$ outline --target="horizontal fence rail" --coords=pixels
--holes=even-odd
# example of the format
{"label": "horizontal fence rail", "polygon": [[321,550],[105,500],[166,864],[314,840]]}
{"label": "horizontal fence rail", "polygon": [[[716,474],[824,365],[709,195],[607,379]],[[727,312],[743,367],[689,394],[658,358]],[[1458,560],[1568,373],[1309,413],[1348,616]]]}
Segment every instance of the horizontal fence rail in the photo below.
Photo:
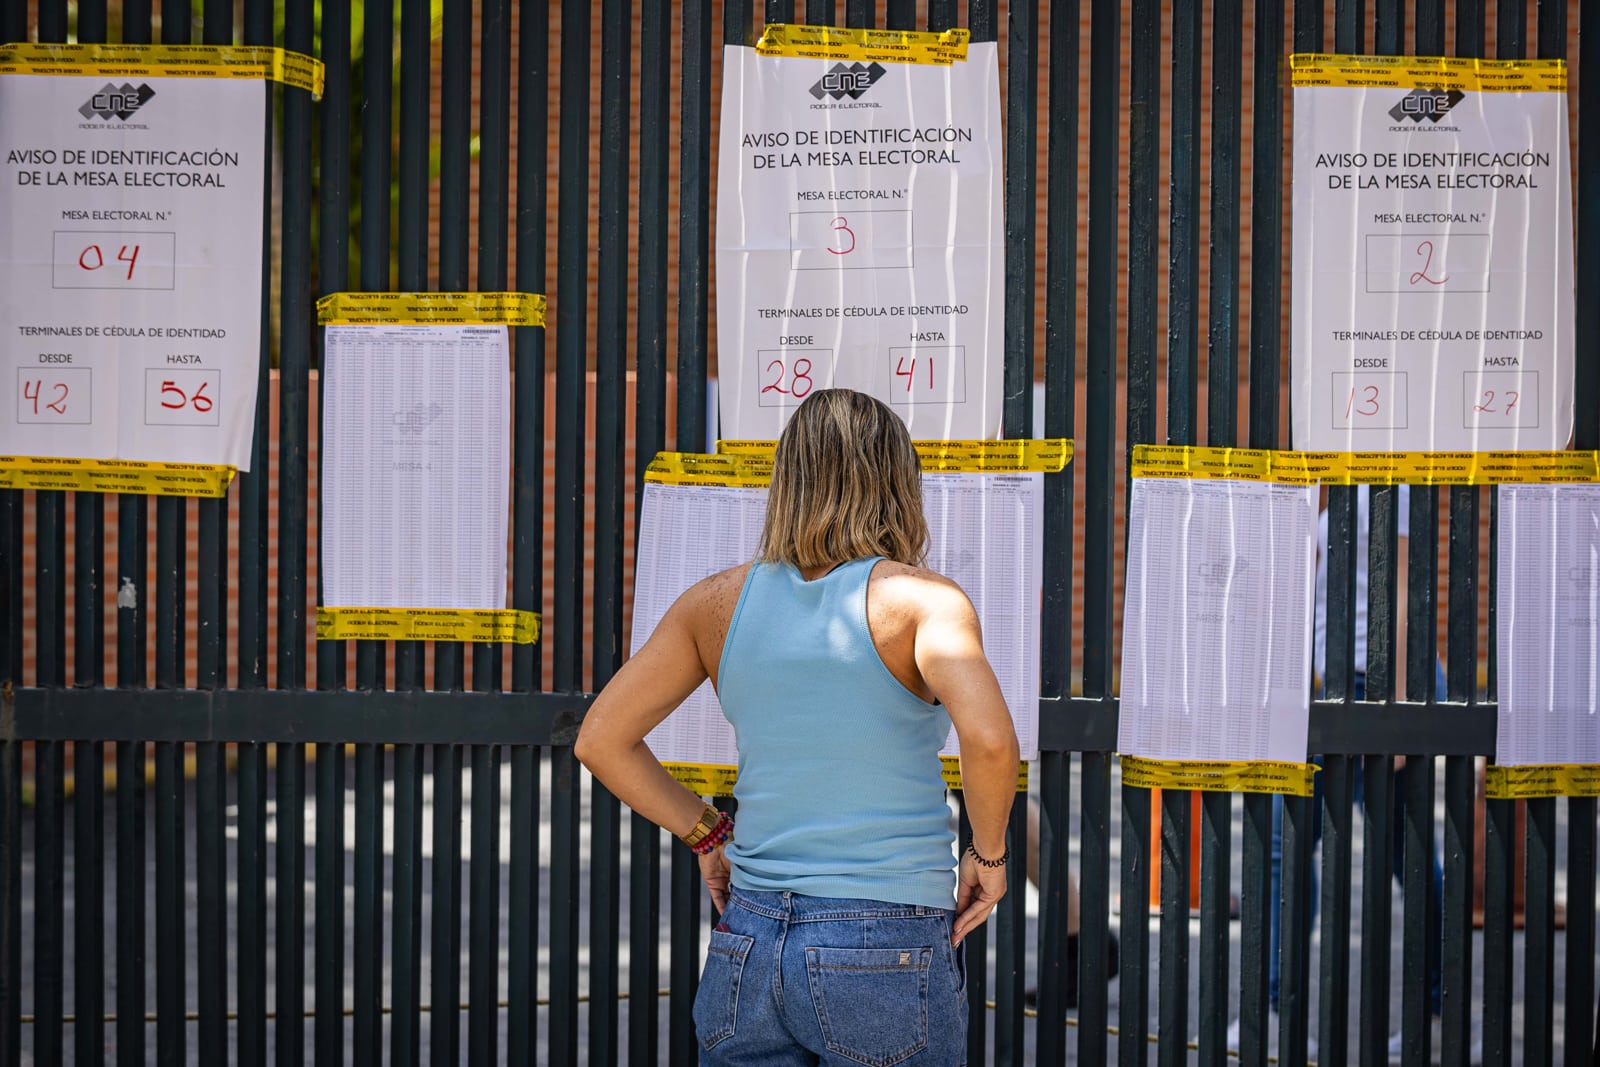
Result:
{"label": "horizontal fence rail", "polygon": [[[1597,1063],[1595,800],[1483,800],[1480,759],[1495,751],[1497,495],[1493,488],[1412,489],[1407,588],[1399,588],[1398,493],[1372,493],[1373,669],[1358,699],[1351,655],[1356,493],[1330,489],[1329,677],[1310,710],[1310,751],[1323,757],[1317,799],[1153,791],[1123,784],[1115,757],[1126,470],[1135,444],[1287,445],[1288,51],[1566,59],[1598,116],[1600,43],[1578,3],[1310,0],[1094,0],[1054,5],[1033,0],[687,0],[683,3],[371,0],[126,3],[0,0],[2,40],[275,45],[324,62],[324,95],[277,86],[265,106],[269,165],[260,224],[267,234],[254,462],[222,501],[0,489],[0,1063],[696,1063],[691,1009],[712,915],[692,856],[586,776],[570,749],[591,699],[624,660],[643,462],[661,448],[700,451],[713,430],[712,199],[722,47],[751,45],[769,21],[938,30],[960,25],[1001,46],[1006,132],[1005,433],[1075,439],[1074,465],[1046,479],[1039,760],[1012,815],[1012,893],[968,942],[971,1063],[1227,1063]],[[321,345],[314,299],[333,292],[514,290],[548,295],[550,326],[512,330],[511,607],[543,615],[541,645],[316,640],[306,623],[320,601]],[[1600,448],[1600,301],[1600,142],[1576,120],[1577,449]],[[1395,678],[1395,614],[1408,607],[1407,678]],[[1430,654],[1441,647],[1446,687],[1431,695]]]}

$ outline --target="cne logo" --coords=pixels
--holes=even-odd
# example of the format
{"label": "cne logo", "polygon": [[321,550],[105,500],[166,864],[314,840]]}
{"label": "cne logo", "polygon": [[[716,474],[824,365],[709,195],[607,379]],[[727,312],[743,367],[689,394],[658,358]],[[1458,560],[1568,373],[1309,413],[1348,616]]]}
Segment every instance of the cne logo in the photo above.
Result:
{"label": "cne logo", "polygon": [[837,100],[845,98],[858,99],[886,73],[886,68],[875,62],[867,66],[859,62],[847,65],[838,62],[816,83],[809,90],[812,96],[820,101],[825,95]]}
{"label": "cne logo", "polygon": [[1459,90],[1416,88],[1402,98],[1388,113],[1397,122],[1408,120],[1414,123],[1429,122],[1436,123],[1464,98],[1465,94]]}
{"label": "cne logo", "polygon": [[96,116],[107,121],[114,117],[124,122],[156,94],[146,83],[136,88],[126,82],[121,88],[108,83],[77,110],[86,120]]}

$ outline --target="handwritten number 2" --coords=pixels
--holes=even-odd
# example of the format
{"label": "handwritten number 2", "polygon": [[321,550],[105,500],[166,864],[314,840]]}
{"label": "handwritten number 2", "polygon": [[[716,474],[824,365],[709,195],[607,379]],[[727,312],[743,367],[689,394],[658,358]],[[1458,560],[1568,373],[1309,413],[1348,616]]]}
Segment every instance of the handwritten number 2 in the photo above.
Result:
{"label": "handwritten number 2", "polygon": [[1433,242],[1427,240],[1420,242],[1416,250],[1417,255],[1423,257],[1423,267],[1410,275],[1409,283],[1414,286],[1420,281],[1425,281],[1432,285],[1442,285],[1448,280],[1448,276],[1435,279],[1428,275],[1434,250]]}

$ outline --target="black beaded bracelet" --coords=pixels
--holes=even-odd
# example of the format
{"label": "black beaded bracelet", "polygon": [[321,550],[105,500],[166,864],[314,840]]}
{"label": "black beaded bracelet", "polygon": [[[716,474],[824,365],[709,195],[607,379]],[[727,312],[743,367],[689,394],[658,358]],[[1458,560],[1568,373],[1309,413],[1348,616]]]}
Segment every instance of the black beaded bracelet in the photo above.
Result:
{"label": "black beaded bracelet", "polygon": [[1009,845],[998,859],[986,859],[978,853],[973,843],[969,841],[966,851],[976,863],[983,867],[992,869],[1003,867],[1009,859]]}

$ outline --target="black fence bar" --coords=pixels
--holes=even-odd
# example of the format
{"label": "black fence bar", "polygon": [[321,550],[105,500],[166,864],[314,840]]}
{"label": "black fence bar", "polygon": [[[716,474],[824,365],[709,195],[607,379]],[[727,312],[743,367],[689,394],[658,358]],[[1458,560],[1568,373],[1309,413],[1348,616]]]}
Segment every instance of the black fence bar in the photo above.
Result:
{"label": "black fence bar", "polygon": [[274,1029],[275,1061],[278,1067],[296,1067],[304,1061],[305,1001],[304,985],[305,875],[304,825],[306,745],[281,743],[276,746],[276,830],[277,834],[274,875],[276,891],[276,919],[273,931],[276,1020]]}
{"label": "black fence bar", "polygon": [[446,744],[432,746],[432,826],[430,970],[429,998],[435,1009],[430,1016],[430,1063],[451,1064],[458,1062],[460,1042],[461,925],[462,903],[461,899],[462,769],[462,746]]}
{"label": "black fence bar", "polygon": [[197,1049],[201,1062],[220,1063],[227,1060],[229,998],[227,966],[229,950],[226,909],[228,873],[228,852],[225,833],[225,813],[228,785],[224,746],[215,741],[196,744],[194,752],[196,767],[194,791],[196,879],[196,942],[199,1024]]}
{"label": "black fence bar", "polygon": [[186,1021],[188,960],[187,939],[185,819],[186,804],[182,746],[171,741],[155,745],[155,871],[154,887],[156,950],[156,1062],[164,1066],[186,1063],[187,1029]]}
{"label": "black fence bar", "polygon": [[1323,812],[1323,870],[1321,896],[1321,945],[1330,947],[1320,953],[1319,1020],[1318,1060],[1333,1063],[1345,1063],[1348,1056],[1348,1022],[1351,983],[1350,954],[1335,947],[1350,945],[1352,898],[1354,761],[1350,756],[1326,755],[1321,776],[1324,793]]}
{"label": "black fence bar", "polygon": [[551,752],[551,845],[549,853],[550,875],[550,982],[549,1043],[546,1063],[574,1067],[580,1060],[577,985],[578,959],[580,844],[581,768],[569,747],[562,746]]}
{"label": "black fence bar", "polygon": [[506,1060],[510,1063],[532,1063],[538,1060],[537,966],[540,902],[538,898],[539,865],[540,767],[538,751],[522,744],[510,750],[511,771],[509,813],[510,844],[508,898],[511,903],[508,920],[507,975],[508,1012]]}
{"label": "black fence bar", "polygon": [[33,960],[33,1050],[37,1063],[64,1062],[64,882],[65,860],[64,742],[46,742],[35,745],[35,828]]}
{"label": "black fence bar", "polygon": [[266,745],[251,743],[237,745],[237,766],[238,840],[236,849],[237,907],[237,1062],[243,1067],[261,1067],[266,1063],[267,1035],[266,802]]}
{"label": "black fence bar", "polygon": [[[21,754],[24,744],[9,737],[0,742],[0,1052],[11,1062],[21,1062],[22,1006],[22,782]],[[10,718],[8,695],[0,695],[0,713]],[[22,493],[8,491],[3,495],[20,497]],[[10,671],[0,682],[9,685]],[[11,659],[6,666],[18,664],[20,659]],[[9,602],[20,605],[20,596]]]}
{"label": "black fence bar", "polygon": [[[1034,346],[1038,68],[1038,0],[1021,0],[1010,5],[1007,40],[1004,202],[1005,250],[1004,273],[1003,430],[1005,437],[1028,438],[1032,436],[1032,386],[1035,370]],[[915,5],[889,2],[888,29],[909,29],[915,23]]]}
{"label": "black fence bar", "polygon": [[[422,749],[417,743],[394,746],[394,820],[391,900],[392,948],[391,978],[390,1063],[413,1066],[421,1062],[420,1010],[421,1006],[421,956],[422,870],[421,841],[422,797]],[[381,848],[381,835],[374,835],[375,848]]]}
{"label": "black fence bar", "polygon": [[709,203],[711,135],[712,9],[710,0],[685,0],[682,19],[679,177],[677,347],[677,450],[694,452],[706,442],[706,384],[709,290]]}
{"label": "black fence bar", "polygon": [[501,753],[498,746],[475,746],[471,749],[472,831],[470,882],[470,924],[468,1062],[474,1064],[499,1063],[499,974],[500,958],[499,889],[501,872],[499,831],[501,823],[500,786]]}
{"label": "black fence bar", "polygon": [[74,985],[73,1000],[75,1061],[83,1065],[105,1062],[105,977],[106,949],[104,860],[106,843],[104,821],[106,748],[102,741],[77,742],[74,748],[75,778],[73,848]]}
{"label": "black fence bar", "polygon": [[[1391,760],[1382,756],[1365,757],[1363,788],[1363,855],[1362,944],[1389,945],[1392,928],[1391,895],[1391,844],[1394,785]],[[1389,1035],[1389,1004],[1390,958],[1387,952],[1362,953],[1360,992],[1359,1054],[1363,1062],[1378,1062],[1386,1058]]]}
{"label": "black fence bar", "polygon": [[[346,760],[343,745],[324,743],[315,746],[316,847],[315,856],[314,1008],[313,1039],[317,1063],[345,1062],[346,868],[345,800]],[[381,948],[371,937],[382,915],[382,898],[372,901],[372,873],[369,866],[367,882],[361,881],[361,835],[372,831],[361,823],[361,785],[381,796],[380,784],[358,773],[356,831],[356,879],[353,884],[354,968],[353,982],[354,1056],[357,1063],[374,1063],[381,1046],[381,1029],[374,1027],[379,998],[374,975],[381,962]],[[324,644],[339,649],[342,660],[344,642],[318,642],[319,674]],[[361,746],[355,760],[372,759],[372,746]],[[367,801],[368,809],[378,807],[374,801]]]}

